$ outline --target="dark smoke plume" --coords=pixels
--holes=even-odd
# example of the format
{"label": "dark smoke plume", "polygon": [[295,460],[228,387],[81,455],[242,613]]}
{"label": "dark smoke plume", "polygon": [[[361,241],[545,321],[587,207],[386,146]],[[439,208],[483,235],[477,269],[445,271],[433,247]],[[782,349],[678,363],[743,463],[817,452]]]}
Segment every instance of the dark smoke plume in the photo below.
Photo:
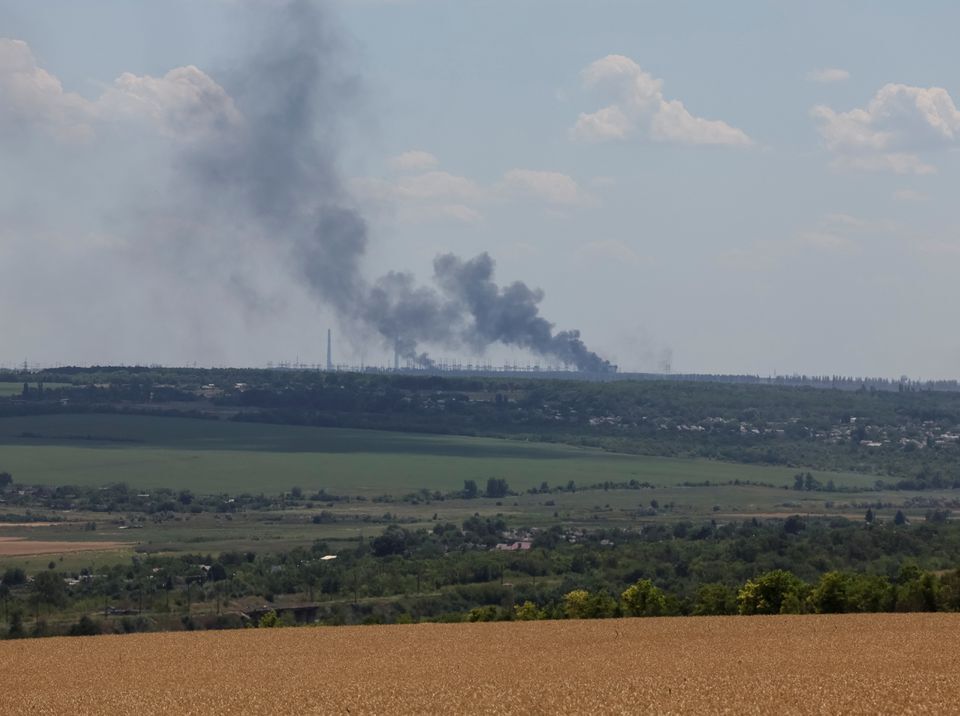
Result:
{"label": "dark smoke plume", "polygon": [[229,212],[235,222],[238,213],[262,239],[284,249],[296,271],[320,300],[332,306],[343,321],[370,326],[406,360],[430,366],[430,357],[417,351],[420,342],[467,347],[479,352],[496,342],[523,348],[587,371],[608,371],[611,365],[586,348],[577,331],[553,332],[553,325],[538,314],[543,293],[518,282],[502,288],[493,281],[494,262],[486,253],[466,261],[450,254],[439,256],[434,263],[436,289],[417,285],[411,275],[391,272],[370,284],[361,276],[361,262],[368,244],[367,225],[345,191],[337,167],[337,146],[344,107],[349,107],[356,92],[356,82],[340,65],[343,54],[323,12],[309,0],[292,0],[276,10],[271,25],[259,29],[261,44],[236,74],[230,89],[245,122],[200,149],[193,147],[182,159],[187,179],[202,203]]}

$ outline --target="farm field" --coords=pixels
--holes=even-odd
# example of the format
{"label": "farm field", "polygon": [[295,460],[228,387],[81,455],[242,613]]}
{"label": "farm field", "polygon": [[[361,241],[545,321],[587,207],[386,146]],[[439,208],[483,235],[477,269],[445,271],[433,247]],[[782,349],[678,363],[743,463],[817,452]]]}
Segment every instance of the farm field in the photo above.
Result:
{"label": "farm field", "polygon": [[8,537],[0,536],[0,558],[17,557],[53,554],[63,554],[77,552],[102,551],[110,551],[129,546],[129,543],[99,541],[99,542],[32,540],[16,537]]}
{"label": "farm field", "polygon": [[736,713],[740,714],[889,713],[951,713],[960,699],[960,616],[951,614],[750,617],[722,617],[321,628],[132,635],[0,642],[0,663],[5,664],[5,687],[0,693],[0,712],[7,714],[107,714],[508,713]]}
{"label": "farm field", "polygon": [[[23,382],[0,382],[0,397],[21,396],[23,389]],[[61,383],[52,382],[43,384],[46,389],[53,389],[71,387],[73,385],[66,383]],[[33,390],[38,389],[38,383],[34,382],[29,382],[29,387]]]}
{"label": "farm field", "polygon": [[[243,492],[279,493],[294,486],[355,494],[403,494],[423,488],[445,491],[458,490],[468,478],[481,484],[489,477],[504,477],[513,489],[522,490],[547,482],[552,485],[637,481],[672,487],[685,482],[749,481],[791,485],[795,468],[728,464],[714,461],[625,455],[560,445],[480,438],[344,429],[270,425],[176,418],[108,415],[52,415],[0,419],[0,464],[24,484],[67,485],[101,485],[120,481],[144,490],[163,486],[202,493]],[[837,486],[866,487],[875,480],[871,476],[848,473],[814,472],[821,481],[833,480]]]}

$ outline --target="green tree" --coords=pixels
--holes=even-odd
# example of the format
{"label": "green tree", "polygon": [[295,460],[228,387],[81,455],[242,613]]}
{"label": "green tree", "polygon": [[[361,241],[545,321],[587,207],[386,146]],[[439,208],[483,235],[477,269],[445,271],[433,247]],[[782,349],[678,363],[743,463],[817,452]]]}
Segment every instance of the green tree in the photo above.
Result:
{"label": "green tree", "polygon": [[514,606],[514,619],[520,621],[541,620],[546,618],[546,612],[538,607],[531,600],[526,600],[523,604]]}
{"label": "green tree", "polygon": [[10,616],[9,625],[7,633],[7,637],[11,639],[18,639],[26,636],[26,632],[23,621],[23,613],[19,610],[15,610]]}
{"label": "green tree", "polygon": [[9,472],[3,471],[5,472],[0,472],[0,491],[2,491],[9,487],[13,482],[13,477]]}
{"label": "green tree", "polygon": [[564,615],[568,618],[573,619],[583,619],[590,618],[591,604],[591,596],[589,591],[581,589],[570,591],[564,595],[562,606]]}
{"label": "green tree", "polygon": [[791,613],[798,608],[805,585],[801,580],[789,571],[781,570],[773,570],[760,575],[754,579],[747,581],[737,594],[737,601],[740,614],[770,614]]}
{"label": "green tree", "polygon": [[509,487],[507,481],[502,478],[489,478],[486,485],[485,496],[488,498],[499,498],[506,497],[509,492]]}
{"label": "green tree", "polygon": [[66,604],[67,598],[65,585],[62,576],[52,571],[44,571],[36,574],[31,585],[33,596],[38,605],[46,605],[50,607],[61,607]]}
{"label": "green tree", "polygon": [[277,628],[283,626],[275,610],[271,610],[261,616],[258,625],[259,628]]}
{"label": "green tree", "polygon": [[477,497],[479,493],[479,489],[475,480],[471,479],[464,481],[463,495],[465,499],[473,499]]}
{"label": "green tree", "polygon": [[899,580],[896,590],[896,610],[902,612],[930,612],[937,611],[939,603],[939,583],[935,574],[927,572],[921,572],[918,576],[912,579],[903,581]]}
{"label": "green tree", "polygon": [[21,568],[10,567],[5,570],[2,577],[2,583],[9,586],[17,586],[25,584],[27,580],[26,572]]}
{"label": "green tree", "polygon": [[101,626],[87,615],[84,615],[78,622],[72,625],[68,633],[69,636],[90,636],[102,634]]}
{"label": "green tree", "polygon": [[667,604],[663,591],[658,588],[648,579],[642,579],[627,588],[621,595],[624,613],[630,616],[657,616],[665,613]]}
{"label": "green tree", "polygon": [[700,616],[734,614],[737,610],[736,594],[732,589],[722,583],[713,583],[700,586],[697,591],[692,614]]}
{"label": "green tree", "polygon": [[811,605],[816,613],[843,613],[849,611],[848,596],[849,578],[841,572],[831,571],[821,576],[819,581],[812,591],[810,597]]}

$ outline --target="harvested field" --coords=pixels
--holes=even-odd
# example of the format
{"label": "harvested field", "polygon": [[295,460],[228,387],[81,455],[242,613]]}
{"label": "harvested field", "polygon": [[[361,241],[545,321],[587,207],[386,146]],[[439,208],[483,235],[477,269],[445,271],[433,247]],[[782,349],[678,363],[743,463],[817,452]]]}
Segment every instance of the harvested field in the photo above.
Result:
{"label": "harvested field", "polygon": [[956,711],[960,695],[960,614],[693,618],[373,627],[308,628],[13,641],[0,643],[5,688],[0,691],[0,712],[5,714],[418,713],[733,713],[744,714],[835,713],[943,713]]}
{"label": "harvested field", "polygon": [[59,541],[29,540],[18,537],[0,537],[0,557],[6,557],[55,554],[95,551],[105,551],[128,547],[133,543],[102,541]]}

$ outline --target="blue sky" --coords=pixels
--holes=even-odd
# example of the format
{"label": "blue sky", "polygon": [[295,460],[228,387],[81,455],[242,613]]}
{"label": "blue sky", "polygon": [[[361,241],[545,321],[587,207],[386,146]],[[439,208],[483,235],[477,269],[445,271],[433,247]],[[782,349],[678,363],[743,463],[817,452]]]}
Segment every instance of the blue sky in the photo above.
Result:
{"label": "blue sky", "polygon": [[[338,162],[345,186],[371,226],[364,270],[371,278],[391,269],[409,271],[428,284],[435,254],[491,252],[500,282],[522,280],[545,291],[541,312],[560,329],[579,328],[588,346],[627,369],[657,370],[668,356],[675,371],[956,377],[960,342],[952,328],[960,253],[956,195],[960,130],[960,63],[954,38],[960,7],[948,2],[739,2],[342,0],[330,3],[343,69],[359,80],[357,98],[343,109]],[[345,325],[266,255],[230,255],[237,273],[254,274],[259,310],[239,310],[217,271],[224,257],[201,240],[176,249],[191,257],[186,272],[139,253],[129,209],[176,181],[165,161],[169,137],[183,127],[159,126],[130,103],[134,92],[167,88],[145,81],[191,65],[229,100],[237,55],[281,0],[49,1],[0,0],[0,37],[26,42],[31,63],[87,103],[78,109],[60,96],[26,97],[9,78],[23,52],[0,54],[0,226],[0,300],[6,325],[0,362],[146,362],[260,365],[270,360],[321,360],[326,325],[335,326],[342,361],[388,361],[383,343]],[[534,361],[527,352],[511,346],[490,346],[486,360]],[[477,350],[439,344],[433,355],[474,359]],[[46,102],[40,110],[17,114],[15,102]],[[125,72],[137,80],[120,90],[114,81]],[[74,109],[88,119],[63,124]]]}

